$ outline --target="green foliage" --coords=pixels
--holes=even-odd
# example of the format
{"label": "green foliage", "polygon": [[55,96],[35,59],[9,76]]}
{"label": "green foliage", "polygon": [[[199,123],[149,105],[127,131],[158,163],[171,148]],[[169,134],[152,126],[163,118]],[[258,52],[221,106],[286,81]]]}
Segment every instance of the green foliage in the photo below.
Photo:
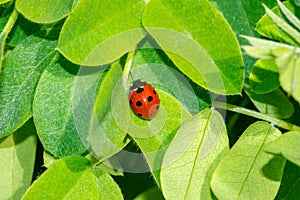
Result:
{"label": "green foliage", "polygon": [[[244,69],[240,51],[237,47],[238,43],[232,31],[221,15],[210,3],[205,0],[200,3],[196,1],[177,1],[176,3],[168,0],[152,0],[147,6],[143,16],[143,24],[150,34],[167,54],[180,70],[195,82],[201,86],[213,92],[224,94],[239,94],[241,90],[242,84],[244,77]],[[220,29],[213,29],[214,25]],[[201,27],[196,25],[201,23]],[[230,81],[232,79],[236,80],[234,82]],[[184,10],[177,8],[185,8]],[[216,52],[216,45],[218,49]],[[219,31],[221,28],[222,32]]]}
{"label": "green foliage", "polygon": [[292,131],[288,132],[283,135],[275,141],[269,144],[265,147],[265,150],[271,153],[278,154],[280,154],[290,161],[299,166],[300,166],[300,155],[298,150],[297,147],[300,143],[300,138],[299,140],[300,134],[300,132],[295,131]]}
{"label": "green foliage", "polygon": [[[257,122],[248,127],[231,150],[220,162],[212,178],[212,187],[213,191],[219,199],[274,199],[279,188],[285,162],[285,160],[279,157],[274,156],[267,153],[263,150],[263,146],[273,141],[281,135],[280,131],[265,122]],[[231,177],[235,177],[233,182]]]}
{"label": "green foliage", "polygon": [[[14,1],[0,0],[0,170],[0,199],[207,199],[298,199],[300,189],[299,181],[300,109],[300,36],[299,1],[251,0],[247,1],[197,0],[172,1],[168,0],[94,0],[62,0],[18,0]],[[132,82],[137,79],[145,80],[154,87],[160,99],[160,107],[154,119],[144,120],[135,115],[130,107],[128,96]],[[131,178],[134,174],[143,179]]]}
{"label": "green foliage", "polygon": [[106,0],[104,1],[98,1],[80,0],[78,4],[73,11],[73,14],[68,17],[62,29],[59,40],[58,50],[67,58],[74,63],[82,65],[95,66],[109,63],[121,57],[125,53],[134,49],[137,43],[145,36],[140,23],[141,14],[145,6],[145,2],[141,0],[113,1]]}
{"label": "green foliage", "polygon": [[0,148],[0,154],[1,162],[0,167],[1,173],[1,177],[3,181],[0,182],[1,190],[0,195],[1,199],[21,199],[21,198],[31,183],[34,166],[37,141],[37,139],[34,127],[32,120],[29,120],[23,127],[13,134],[5,138],[1,139]]}
{"label": "green foliage", "polygon": [[[181,126],[171,143],[164,157],[161,172],[161,185],[164,196],[168,199],[195,199],[199,198],[207,199],[211,199],[210,188],[210,179],[217,165],[223,156],[229,149],[229,144],[225,124],[221,116],[217,111],[213,111],[209,109],[205,109]],[[174,176],[174,174],[180,174],[180,176]]]}
{"label": "green foliage", "polygon": [[51,23],[56,22],[70,14],[71,11],[73,6],[73,0],[66,0],[62,1],[58,0],[44,0],[37,2],[33,0],[17,0],[16,3],[16,9],[25,16],[25,17],[34,22],[41,23]]}
{"label": "green foliage", "polygon": [[72,157],[69,157],[56,161],[32,186],[24,195],[23,199],[92,199],[114,199],[118,200],[123,198],[120,190],[116,184],[110,176],[105,172],[91,166],[89,160],[85,158],[76,156]]}

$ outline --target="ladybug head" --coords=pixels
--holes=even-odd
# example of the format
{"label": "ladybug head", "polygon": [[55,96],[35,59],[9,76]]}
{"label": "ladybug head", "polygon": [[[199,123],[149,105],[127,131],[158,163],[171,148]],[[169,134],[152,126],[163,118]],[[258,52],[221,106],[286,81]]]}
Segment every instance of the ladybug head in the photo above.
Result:
{"label": "ladybug head", "polygon": [[130,90],[133,90],[138,88],[146,84],[148,82],[138,79],[136,80],[135,80],[130,88]]}

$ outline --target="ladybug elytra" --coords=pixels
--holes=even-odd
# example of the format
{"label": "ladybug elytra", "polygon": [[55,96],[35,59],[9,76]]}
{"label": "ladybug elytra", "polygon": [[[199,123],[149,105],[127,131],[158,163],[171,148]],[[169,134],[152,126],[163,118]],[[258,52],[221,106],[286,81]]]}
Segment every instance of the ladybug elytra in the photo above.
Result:
{"label": "ladybug elytra", "polygon": [[133,84],[130,88],[129,97],[129,101],[131,109],[133,110],[136,115],[143,119],[149,120],[155,117],[159,109],[160,103],[159,97],[155,90],[151,85],[146,82],[142,80],[138,79],[133,82]]}

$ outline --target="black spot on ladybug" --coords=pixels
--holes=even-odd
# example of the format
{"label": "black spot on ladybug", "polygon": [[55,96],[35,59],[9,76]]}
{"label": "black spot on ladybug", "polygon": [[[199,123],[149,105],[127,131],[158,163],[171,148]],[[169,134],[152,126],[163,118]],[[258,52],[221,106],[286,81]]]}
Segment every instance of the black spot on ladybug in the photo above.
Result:
{"label": "black spot on ladybug", "polygon": [[148,96],[148,102],[150,102],[154,99],[153,98],[152,96]]}
{"label": "black spot on ladybug", "polygon": [[134,101],[130,100],[130,104],[134,103],[132,102]]}
{"label": "black spot on ladybug", "polygon": [[157,111],[159,109],[159,105],[157,105],[156,108]]}
{"label": "black spot on ladybug", "polygon": [[157,91],[153,90],[153,93],[156,94],[156,92]]}
{"label": "black spot on ladybug", "polygon": [[142,114],[136,114],[140,117],[142,117]]}
{"label": "black spot on ladybug", "polygon": [[144,88],[140,87],[139,87],[136,92],[138,93],[142,93],[144,90]]}
{"label": "black spot on ladybug", "polygon": [[137,101],[136,104],[136,106],[140,107],[141,105],[142,107],[142,102],[141,101]]}

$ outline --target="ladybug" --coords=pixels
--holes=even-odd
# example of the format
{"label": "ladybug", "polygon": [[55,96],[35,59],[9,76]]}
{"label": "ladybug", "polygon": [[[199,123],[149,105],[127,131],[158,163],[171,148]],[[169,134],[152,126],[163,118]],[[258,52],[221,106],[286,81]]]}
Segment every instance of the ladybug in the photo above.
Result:
{"label": "ladybug", "polygon": [[130,87],[129,98],[130,107],[136,115],[143,119],[149,120],[155,117],[159,109],[160,103],[159,97],[155,90],[151,85],[146,82],[142,80],[139,79],[134,81],[132,86]]}

